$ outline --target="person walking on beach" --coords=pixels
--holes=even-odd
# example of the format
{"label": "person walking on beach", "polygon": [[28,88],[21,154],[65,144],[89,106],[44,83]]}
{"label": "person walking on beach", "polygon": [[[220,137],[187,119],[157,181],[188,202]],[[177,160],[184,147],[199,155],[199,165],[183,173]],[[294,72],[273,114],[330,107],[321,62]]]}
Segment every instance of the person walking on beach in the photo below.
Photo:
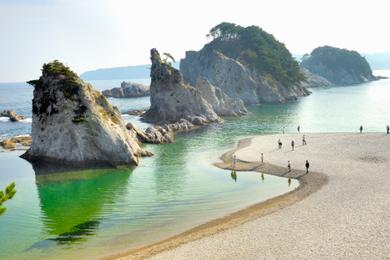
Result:
{"label": "person walking on beach", "polygon": [[305,135],[303,135],[302,140],[302,145],[306,145],[307,144],[306,140]]}
{"label": "person walking on beach", "polygon": [[293,139],[291,143],[292,149],[292,151],[294,151],[295,143]]}
{"label": "person walking on beach", "polygon": [[308,160],[307,159],[305,164],[306,170],[306,174],[307,172],[308,174],[309,170],[310,165]]}
{"label": "person walking on beach", "polygon": [[262,165],[264,161],[264,157],[262,152],[261,154],[261,161]]}
{"label": "person walking on beach", "polygon": [[361,124],[360,129],[360,133],[364,132],[363,131],[363,126]]}
{"label": "person walking on beach", "polygon": [[298,125],[297,130],[298,134],[300,131],[300,125]]}
{"label": "person walking on beach", "polygon": [[281,149],[282,147],[282,143],[280,139],[278,141],[278,149]]}
{"label": "person walking on beach", "polygon": [[386,128],[387,134],[389,134],[390,130],[390,126],[388,124]]}
{"label": "person walking on beach", "polygon": [[288,162],[288,166],[287,164],[288,172],[291,172],[291,164],[289,160]]}

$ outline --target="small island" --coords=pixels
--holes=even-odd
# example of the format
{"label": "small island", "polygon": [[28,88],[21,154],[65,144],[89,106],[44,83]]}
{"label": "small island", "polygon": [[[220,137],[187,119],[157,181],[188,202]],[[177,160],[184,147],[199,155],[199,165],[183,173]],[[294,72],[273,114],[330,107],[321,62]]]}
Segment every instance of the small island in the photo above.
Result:
{"label": "small island", "polygon": [[366,59],[357,52],[345,49],[342,49],[329,46],[322,47],[315,48],[310,54],[305,54],[302,59],[301,67],[311,73],[319,76],[328,81],[332,85],[338,86],[343,85],[359,84],[365,82],[376,80],[378,78],[373,75],[371,68]]}

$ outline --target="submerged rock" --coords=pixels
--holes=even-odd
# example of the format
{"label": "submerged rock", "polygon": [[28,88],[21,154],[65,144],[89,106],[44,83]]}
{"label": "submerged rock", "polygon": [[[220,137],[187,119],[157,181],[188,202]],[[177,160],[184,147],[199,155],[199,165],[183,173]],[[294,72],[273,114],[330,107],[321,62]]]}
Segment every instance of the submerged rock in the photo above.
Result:
{"label": "submerged rock", "polygon": [[131,137],[127,132],[118,109],[112,106],[101,93],[93,89],[91,85],[84,82],[71,70],[58,61],[43,65],[42,76],[37,80],[28,82],[34,86],[32,132],[32,146],[22,157],[31,161],[47,161],[74,165],[107,164],[112,166],[138,164],[140,156],[145,155],[136,140]]}
{"label": "submerged rock", "polygon": [[3,117],[7,117],[13,122],[17,122],[21,120],[25,119],[25,117],[17,114],[15,111],[9,110],[5,110],[1,112],[0,111],[0,116]]}
{"label": "submerged rock", "polygon": [[151,56],[152,65],[151,70],[151,85],[150,89],[151,95],[151,105],[149,110],[143,115],[143,119],[148,122],[161,125],[175,123],[183,119],[188,121],[195,125],[206,124],[212,122],[219,122],[221,119],[215,112],[212,107],[203,97],[199,90],[183,82],[181,73],[176,69],[172,67],[169,63],[162,60],[159,53],[156,49],[151,49]]}
{"label": "submerged rock", "polygon": [[333,85],[346,85],[357,84],[378,79],[373,74],[370,66],[364,57],[362,57],[358,52],[327,46],[320,47],[313,50],[310,55],[306,54],[303,58],[301,63],[301,67],[306,69],[313,74],[323,77]]}
{"label": "submerged rock", "polygon": [[102,91],[102,94],[107,97],[122,98],[142,97],[151,95],[150,94],[150,92],[149,87],[138,83],[126,82],[122,82],[120,88],[114,88],[107,90]]}

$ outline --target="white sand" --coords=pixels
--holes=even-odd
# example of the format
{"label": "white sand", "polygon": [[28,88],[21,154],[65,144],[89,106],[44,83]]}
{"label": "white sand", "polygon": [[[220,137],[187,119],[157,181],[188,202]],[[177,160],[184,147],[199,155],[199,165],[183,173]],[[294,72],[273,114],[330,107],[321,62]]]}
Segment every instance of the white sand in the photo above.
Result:
{"label": "white sand", "polygon": [[[250,146],[236,152],[238,159],[248,161],[258,161],[262,151],[266,162],[286,167],[288,159],[294,168],[304,169],[305,159],[310,160],[311,170],[324,173],[329,176],[329,182],[319,190],[300,201],[273,213],[219,233],[196,240],[153,256],[152,259],[390,259],[390,136],[381,133],[341,134],[306,134],[308,146],[301,146],[302,135],[276,135],[255,137]],[[276,150],[278,137],[282,140],[284,146],[282,150]],[[290,143],[293,138],[297,148],[292,153]]]}

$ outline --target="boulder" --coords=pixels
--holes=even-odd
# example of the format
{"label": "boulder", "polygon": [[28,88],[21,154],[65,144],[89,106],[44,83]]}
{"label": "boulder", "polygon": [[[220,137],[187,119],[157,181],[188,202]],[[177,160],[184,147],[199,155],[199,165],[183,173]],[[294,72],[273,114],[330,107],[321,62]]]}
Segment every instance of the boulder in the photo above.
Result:
{"label": "boulder", "polygon": [[172,143],[174,139],[174,134],[172,130],[160,126],[152,127],[147,128],[145,132],[138,128],[134,125],[131,123],[126,124],[126,128],[130,131],[133,136],[139,140],[139,142],[144,143],[160,144],[167,143]]}
{"label": "boulder", "polygon": [[7,117],[13,122],[17,122],[21,120],[25,119],[25,117],[17,114],[15,111],[9,110],[5,110],[1,112],[0,111],[0,116],[3,117]]}
{"label": "boulder", "polygon": [[120,88],[114,88],[107,90],[102,91],[102,94],[107,97],[122,98],[142,97],[151,95],[150,94],[150,92],[149,87],[138,83],[129,82],[125,82],[123,81]]}
{"label": "boulder", "polygon": [[32,144],[30,148],[22,157],[30,161],[44,161],[83,166],[101,164],[114,166],[125,165],[138,165],[139,157],[147,154],[140,147],[137,141],[128,134],[118,109],[112,106],[100,92],[93,89],[91,85],[84,82],[71,70],[58,61],[43,65],[42,76],[38,79],[29,82],[34,88],[32,111]]}
{"label": "boulder", "polygon": [[31,136],[16,136],[14,137],[8,138],[1,141],[0,144],[3,148],[7,150],[11,150],[20,149],[25,150],[29,147],[31,146],[32,140]]}
{"label": "boulder", "polygon": [[14,142],[10,139],[6,139],[2,141],[1,140],[0,144],[4,149],[9,150],[15,150],[16,148],[16,143]]}
{"label": "boulder", "polygon": [[181,73],[167,62],[162,60],[159,53],[156,49],[151,49],[151,56],[152,65],[151,70],[151,84],[150,88],[151,98],[151,105],[148,111],[142,116],[145,121],[160,125],[175,123],[183,119],[193,123],[194,119],[198,123],[202,123],[218,122],[222,120],[220,118],[215,112],[212,107],[204,98],[198,89],[188,84],[184,83]]}

